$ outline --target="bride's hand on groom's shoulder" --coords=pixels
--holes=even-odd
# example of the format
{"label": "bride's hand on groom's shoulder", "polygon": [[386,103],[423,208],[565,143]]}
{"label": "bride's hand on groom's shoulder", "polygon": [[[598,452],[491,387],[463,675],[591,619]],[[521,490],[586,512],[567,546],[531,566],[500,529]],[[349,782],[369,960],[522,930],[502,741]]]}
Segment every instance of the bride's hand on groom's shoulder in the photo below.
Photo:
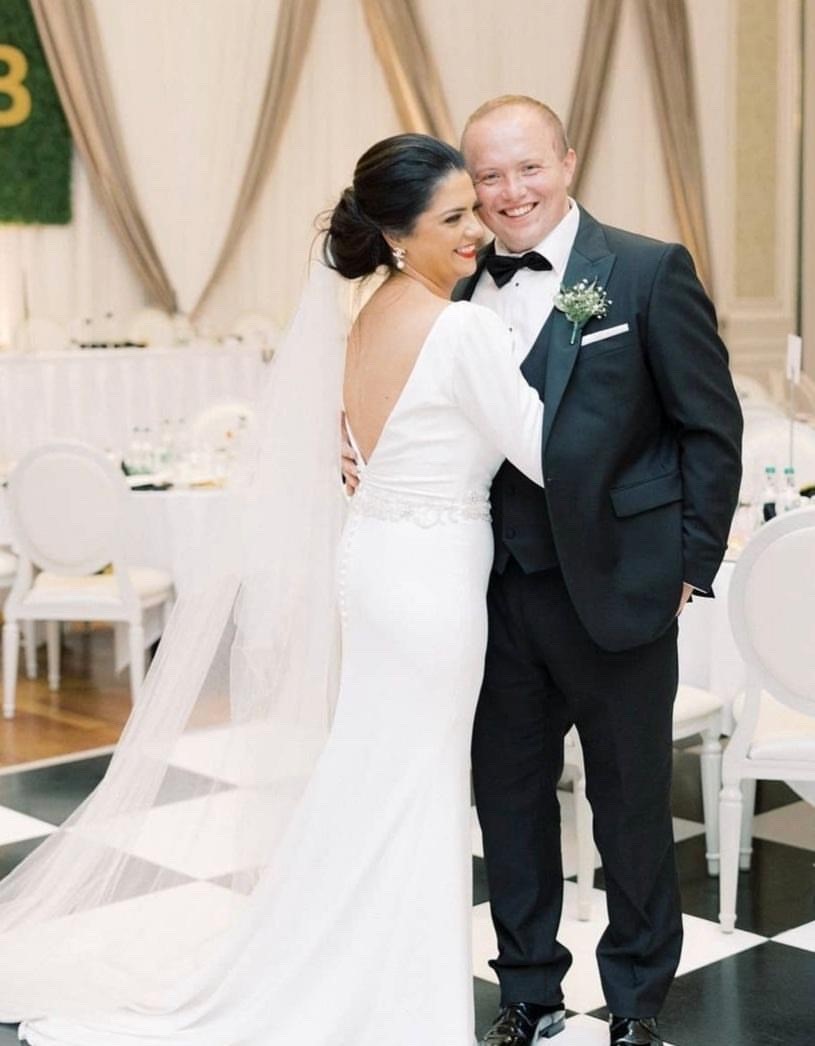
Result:
{"label": "bride's hand on groom's shoulder", "polygon": [[356,454],[350,442],[347,430],[344,411],[340,419],[341,437],[341,471],[347,494],[351,495],[355,492],[359,482],[359,478]]}

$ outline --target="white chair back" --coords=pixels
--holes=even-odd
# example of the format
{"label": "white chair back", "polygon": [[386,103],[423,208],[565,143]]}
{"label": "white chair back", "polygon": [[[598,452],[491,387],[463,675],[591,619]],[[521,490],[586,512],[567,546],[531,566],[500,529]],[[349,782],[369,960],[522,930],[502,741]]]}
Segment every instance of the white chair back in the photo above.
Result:
{"label": "white chair back", "polygon": [[751,678],[749,690],[766,689],[777,700],[802,713],[815,717],[815,508],[802,508],[779,517],[762,527],[746,546],[735,567],[729,591],[729,610],[734,636]]}
{"label": "white chair back", "polygon": [[97,449],[78,442],[66,441],[44,444],[34,448],[19,461],[8,480],[9,508],[16,549],[34,565],[51,573],[72,576],[92,574],[112,563],[117,566],[122,564],[121,545],[128,487],[122,473]]}
{"label": "white chair back", "polygon": [[0,547],[0,591],[11,587],[17,574],[18,564],[17,557],[10,550]]}

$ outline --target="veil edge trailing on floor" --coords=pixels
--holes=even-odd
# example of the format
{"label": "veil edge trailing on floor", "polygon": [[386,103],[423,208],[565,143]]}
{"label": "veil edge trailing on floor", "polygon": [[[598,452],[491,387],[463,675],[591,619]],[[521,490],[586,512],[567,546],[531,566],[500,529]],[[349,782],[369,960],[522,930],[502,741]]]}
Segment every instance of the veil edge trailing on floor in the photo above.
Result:
{"label": "veil edge trailing on floor", "polygon": [[341,393],[351,285],[322,263],[315,262],[295,319],[275,357],[229,497],[226,523],[199,550],[195,585],[180,595],[137,704],[127,723],[104,780],[79,809],[0,884],[0,1021],[79,1015],[100,1004],[144,1007],[169,984],[190,983],[241,920],[235,916],[274,867],[275,851],[326,741],[337,689],[340,644],[333,571],[346,508],[339,477]]}

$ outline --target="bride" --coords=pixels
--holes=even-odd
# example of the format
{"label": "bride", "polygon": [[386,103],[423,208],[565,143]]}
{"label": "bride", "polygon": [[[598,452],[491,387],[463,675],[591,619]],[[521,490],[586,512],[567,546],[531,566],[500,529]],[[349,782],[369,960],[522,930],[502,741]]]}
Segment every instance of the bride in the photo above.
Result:
{"label": "bride", "polygon": [[[332,215],[325,243],[327,265],[317,265],[264,395],[261,428],[240,472],[230,526],[202,552],[201,583],[179,602],[104,782],[73,817],[7,879],[0,894],[0,1020],[21,1021],[20,1038],[34,1046],[420,1046],[471,1046],[474,1036],[470,954],[469,738],[486,645],[485,597],[493,550],[488,501],[491,480],[504,458],[541,483],[542,404],[513,363],[509,334],[494,313],[475,305],[448,301],[455,282],[473,272],[481,231],[472,184],[457,150],[424,135],[398,135],[368,149]],[[347,508],[338,481],[341,408],[362,469],[360,487]],[[383,270],[388,274],[347,329],[335,288]],[[179,793],[179,770],[196,771],[197,791]]]}

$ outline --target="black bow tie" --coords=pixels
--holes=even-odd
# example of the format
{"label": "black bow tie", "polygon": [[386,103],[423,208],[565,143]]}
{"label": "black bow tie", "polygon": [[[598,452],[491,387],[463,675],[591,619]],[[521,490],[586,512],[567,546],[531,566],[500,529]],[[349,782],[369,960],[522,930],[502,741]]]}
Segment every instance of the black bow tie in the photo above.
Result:
{"label": "black bow tie", "polygon": [[501,255],[491,252],[486,261],[486,267],[498,288],[503,287],[515,274],[520,268],[527,268],[540,271],[553,269],[550,261],[536,251],[530,251],[521,256],[511,255]]}

